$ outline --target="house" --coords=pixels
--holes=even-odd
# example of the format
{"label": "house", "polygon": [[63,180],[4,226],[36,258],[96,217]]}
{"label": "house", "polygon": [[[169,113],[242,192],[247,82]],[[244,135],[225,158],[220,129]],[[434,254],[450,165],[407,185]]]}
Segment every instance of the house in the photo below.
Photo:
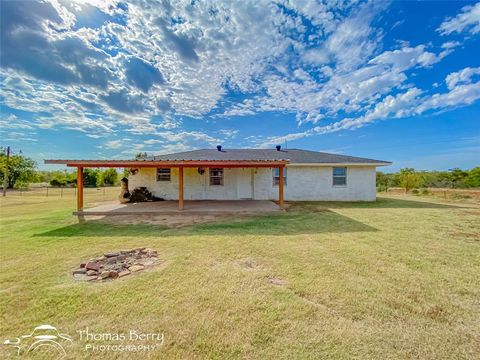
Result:
{"label": "house", "polygon": [[[261,162],[266,161],[286,161],[285,167],[231,167],[215,166],[192,168],[186,168],[184,176],[184,200],[239,200],[243,199],[264,200],[277,200],[280,180],[280,168],[283,168],[284,200],[339,201],[374,201],[376,197],[376,167],[390,165],[390,162],[297,149],[236,149],[218,149],[204,149],[150,157],[146,160],[178,161],[206,161],[213,162],[240,161],[246,162],[251,161]],[[129,175],[129,188],[145,186],[157,196],[170,200],[178,200],[178,170],[174,168],[142,168],[133,175]]]}
{"label": "house", "polygon": [[79,186],[77,205],[78,210],[83,210],[83,191],[81,187],[84,167],[122,167],[130,169],[129,188],[145,187],[158,197],[168,200],[179,200],[179,209],[183,209],[183,200],[278,200],[281,208],[284,200],[297,201],[374,201],[376,197],[376,167],[390,165],[390,162],[300,149],[283,149],[279,146],[273,149],[226,149],[219,146],[215,149],[205,149],[161,155],[134,160],[45,160],[50,164],[62,164],[77,167],[77,182]]}

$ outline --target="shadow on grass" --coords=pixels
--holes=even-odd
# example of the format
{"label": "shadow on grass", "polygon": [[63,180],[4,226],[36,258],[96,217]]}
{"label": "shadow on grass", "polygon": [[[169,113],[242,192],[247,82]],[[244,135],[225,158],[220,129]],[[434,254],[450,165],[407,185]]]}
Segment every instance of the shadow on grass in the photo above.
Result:
{"label": "shadow on grass", "polygon": [[294,207],[300,208],[305,207],[315,206],[328,209],[337,209],[341,208],[348,209],[362,208],[381,209],[409,208],[426,209],[447,209],[462,208],[462,206],[437,203],[433,202],[399,199],[383,197],[378,197],[376,202],[298,202],[294,203]]}
{"label": "shadow on grass", "polygon": [[228,220],[223,219],[218,222],[193,225],[188,227],[177,229],[168,228],[164,226],[140,224],[130,225],[114,225],[102,223],[97,220],[91,220],[81,224],[75,224],[33,235],[37,237],[110,237],[115,236],[136,237],[140,236],[149,237],[208,235],[226,236],[231,235],[285,235],[327,233],[366,232],[378,231],[374,228],[350,218],[328,210],[318,210],[314,211],[289,212],[271,215],[244,217],[238,219]]}

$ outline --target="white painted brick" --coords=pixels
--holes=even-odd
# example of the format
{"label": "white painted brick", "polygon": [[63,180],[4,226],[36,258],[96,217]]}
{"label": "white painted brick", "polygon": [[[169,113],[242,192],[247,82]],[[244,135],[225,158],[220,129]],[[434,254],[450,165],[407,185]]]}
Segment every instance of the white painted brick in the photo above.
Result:
{"label": "white painted brick", "polygon": [[[332,182],[332,167],[326,166],[287,166],[287,183],[285,187],[285,200],[352,201],[374,201],[376,197],[376,168],[372,166],[347,166],[347,185],[343,187],[333,187]],[[209,170],[207,168],[202,176],[198,173],[197,168],[185,168],[184,173],[184,200],[235,200],[248,197],[258,200],[278,200],[278,186],[274,186],[272,169],[268,168],[247,169],[235,168],[224,168],[224,186],[209,186]],[[178,200],[178,169],[172,167],[171,182],[156,182],[156,169],[140,169],[137,175],[129,175],[129,190],[141,186],[146,186],[156,196],[171,200]]]}

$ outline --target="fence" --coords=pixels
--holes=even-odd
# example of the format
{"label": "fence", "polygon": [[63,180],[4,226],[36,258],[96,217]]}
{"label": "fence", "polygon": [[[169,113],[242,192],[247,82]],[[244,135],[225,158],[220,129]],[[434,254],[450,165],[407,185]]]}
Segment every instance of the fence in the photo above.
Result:
{"label": "fence", "polygon": [[[77,187],[66,187],[44,186],[35,186],[28,189],[8,189],[6,195],[8,197],[12,196],[17,197],[54,197],[60,198],[75,197],[77,192]],[[116,186],[106,186],[102,187],[84,187],[84,196],[95,195],[101,199],[109,199],[118,195],[120,191],[120,187]]]}

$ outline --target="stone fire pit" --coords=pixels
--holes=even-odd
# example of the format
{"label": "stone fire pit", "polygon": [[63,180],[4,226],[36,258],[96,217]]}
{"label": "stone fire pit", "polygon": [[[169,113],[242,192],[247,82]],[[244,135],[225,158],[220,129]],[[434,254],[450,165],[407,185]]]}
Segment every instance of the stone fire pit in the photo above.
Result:
{"label": "stone fire pit", "polygon": [[115,252],[105,253],[101,256],[80,264],[80,267],[72,272],[74,279],[78,281],[98,281],[116,279],[144,270],[145,268],[153,266],[158,260],[158,255],[157,251],[146,248],[138,248],[130,250]]}

